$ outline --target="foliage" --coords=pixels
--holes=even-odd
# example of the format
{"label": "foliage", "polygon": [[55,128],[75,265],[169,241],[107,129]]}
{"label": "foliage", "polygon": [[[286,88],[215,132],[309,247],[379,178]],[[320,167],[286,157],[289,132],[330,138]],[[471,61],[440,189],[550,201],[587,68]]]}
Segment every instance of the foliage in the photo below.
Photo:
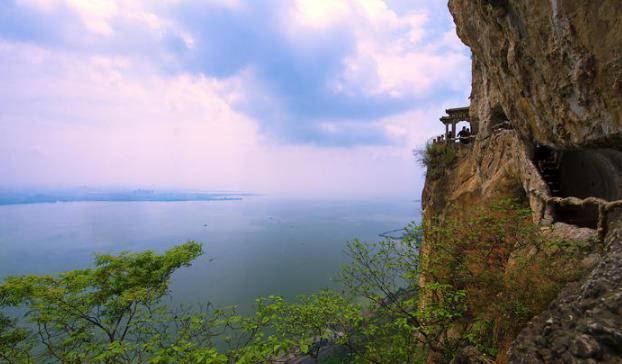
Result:
{"label": "foliage", "polygon": [[[542,311],[555,296],[563,285],[576,277],[576,271],[568,267],[577,264],[578,253],[590,245],[557,241],[542,234],[540,227],[532,222],[531,211],[511,200],[498,200],[486,206],[475,207],[468,211],[450,211],[449,216],[425,227],[410,226],[403,240],[389,240],[368,244],[356,240],[348,244],[347,251],[353,263],[343,268],[340,276],[345,286],[356,296],[365,298],[371,303],[364,321],[349,338],[349,347],[356,361],[380,363],[412,363],[431,358],[436,362],[448,362],[455,358],[460,349],[466,346],[473,346],[483,354],[494,357],[499,354],[531,317]],[[423,232],[426,237],[427,253],[422,255],[420,243]],[[563,266],[555,263],[559,260],[569,262]],[[557,254],[564,259],[551,259]]]}
{"label": "foliage", "polygon": [[102,361],[107,362],[130,361],[134,358],[124,356],[127,339],[140,334],[145,312],[149,312],[166,292],[171,274],[179,267],[186,266],[202,253],[201,244],[189,242],[157,256],[152,250],[139,253],[122,253],[118,256],[106,255],[96,255],[95,268],[75,270],[57,275],[8,277],[0,287],[0,305],[27,306],[27,319],[36,328],[35,332],[45,349],[43,355],[64,362]]}
{"label": "foliage", "polygon": [[239,316],[236,306],[216,309],[209,304],[199,310],[182,308],[174,310],[161,304],[161,299],[166,293],[171,274],[179,267],[186,266],[202,253],[201,244],[189,242],[158,255],[151,251],[96,256],[95,268],[70,271],[54,276],[30,276],[8,277],[0,287],[0,305],[25,308],[28,327],[17,327],[16,321],[0,316],[0,360],[12,363],[49,362],[72,363],[253,363],[280,362],[297,355],[309,355],[317,357],[322,347],[345,336],[343,332],[361,321],[359,306],[349,304],[341,295],[327,291],[314,295],[302,297],[298,303],[286,305],[282,298],[274,296],[256,299],[253,316]]}
{"label": "foliage", "polygon": [[[176,269],[188,265],[203,252],[201,245],[192,241],[173,248],[160,255],[150,251],[96,256],[94,268],[76,270],[53,276],[33,276],[8,277],[0,286],[0,306],[25,309],[23,322],[0,315],[0,360],[12,363],[280,363],[304,355],[319,361],[329,357],[332,362],[361,363],[388,363],[451,362],[462,347],[472,346],[484,354],[495,356],[529,319],[544,308],[565,282],[574,278],[571,266],[589,246],[544,238],[540,228],[532,223],[530,211],[511,201],[503,200],[486,207],[474,208],[466,213],[455,212],[427,227],[409,225],[403,238],[370,243],[355,240],[347,244],[346,251],[352,261],[338,274],[345,292],[325,291],[302,297],[290,304],[277,296],[256,299],[252,315],[239,315],[237,307],[215,308],[209,304],[197,309],[183,308],[173,309],[162,304],[162,297],[167,294],[170,277]],[[426,235],[426,252],[422,253],[421,240]]]}
{"label": "foliage", "polygon": [[347,344],[349,338],[354,330],[358,329],[362,320],[361,307],[350,303],[341,295],[335,292],[325,290],[317,294],[299,297],[299,302],[283,306],[279,311],[280,315],[276,318],[274,326],[280,338],[294,343],[300,354],[305,354],[317,360],[321,350],[329,345],[338,344]]}
{"label": "foliage", "polygon": [[409,362],[416,355],[417,344],[425,341],[419,329],[422,325],[417,314],[418,278],[418,260],[421,238],[421,227],[411,225],[406,228],[406,236],[402,239],[386,239],[376,243],[364,243],[358,240],[348,243],[346,253],[351,257],[352,263],[342,268],[340,279],[353,295],[366,299],[369,305],[364,324],[356,329],[346,343],[358,362]]}
{"label": "foliage", "polygon": [[0,313],[0,362],[15,363],[22,363],[31,362],[30,351],[32,347],[32,343],[28,339],[28,331],[22,328],[16,326],[15,320],[13,320]]}
{"label": "foliage", "polygon": [[443,143],[428,143],[425,148],[426,149],[419,154],[419,161],[422,166],[426,167],[428,177],[435,179],[443,176],[447,170],[450,170],[454,166],[457,159],[457,154],[458,148],[454,145]]}
{"label": "foliage", "polygon": [[[532,222],[531,211],[510,200],[500,200],[486,206],[475,207],[468,211],[454,211],[443,222],[439,221],[426,228],[426,238],[434,254],[429,255],[422,273],[426,281],[445,285],[452,293],[464,292],[463,320],[459,316],[448,328],[461,335],[454,335],[448,343],[453,349],[471,344],[481,352],[494,356],[517,335],[521,328],[536,314],[542,311],[557,294],[564,284],[576,277],[576,269],[562,269],[548,253],[553,245],[563,252],[564,260],[576,265],[576,246],[554,240],[543,235],[539,226]],[[430,299],[431,304],[439,300],[437,296]]]}

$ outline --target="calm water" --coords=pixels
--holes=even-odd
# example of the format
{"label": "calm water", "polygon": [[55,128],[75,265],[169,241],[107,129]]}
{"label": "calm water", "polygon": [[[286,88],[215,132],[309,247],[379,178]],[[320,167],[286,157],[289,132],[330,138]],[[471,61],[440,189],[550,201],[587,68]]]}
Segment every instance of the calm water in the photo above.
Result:
{"label": "calm water", "polygon": [[174,275],[172,283],[172,298],[175,302],[192,303],[210,301],[218,305],[249,304],[258,296],[276,294],[290,297],[334,286],[330,279],[348,259],[343,252],[345,242],[356,237],[365,240],[377,240],[379,233],[405,226],[410,221],[420,217],[419,202],[407,201],[304,201],[280,200],[263,197],[253,197],[239,201],[169,202],[81,202],[0,206],[0,276],[29,273],[42,274],[90,266],[93,252],[115,253],[124,250],[136,251],[150,249],[160,252],[174,245],[191,239],[204,243],[205,255],[196,260],[191,267],[181,269]]}

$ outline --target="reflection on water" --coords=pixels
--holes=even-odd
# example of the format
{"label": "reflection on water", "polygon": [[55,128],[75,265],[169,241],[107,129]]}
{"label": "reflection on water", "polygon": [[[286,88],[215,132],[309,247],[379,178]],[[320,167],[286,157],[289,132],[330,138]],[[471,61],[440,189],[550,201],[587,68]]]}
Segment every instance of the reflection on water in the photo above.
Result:
{"label": "reflection on water", "polygon": [[91,265],[93,252],[115,253],[124,250],[137,251],[147,249],[162,251],[173,245],[192,239],[204,243],[205,255],[201,257],[189,268],[183,268],[174,275],[171,287],[173,301],[185,303],[203,302],[209,300],[217,305],[249,304],[258,296],[272,294],[294,297],[299,294],[336,286],[330,279],[347,260],[343,253],[344,242],[356,238],[367,240],[377,240],[380,233],[405,226],[409,221],[420,218],[419,203],[411,201],[305,201],[271,199],[267,197],[253,197],[238,201],[155,202],[79,202],[47,204],[0,206],[0,276],[31,273],[40,274],[51,273]]}

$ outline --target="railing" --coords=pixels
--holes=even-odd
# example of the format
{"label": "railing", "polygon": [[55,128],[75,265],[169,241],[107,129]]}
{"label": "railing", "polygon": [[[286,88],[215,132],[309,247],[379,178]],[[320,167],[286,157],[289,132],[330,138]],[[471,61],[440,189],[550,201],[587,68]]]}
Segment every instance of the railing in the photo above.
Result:
{"label": "railing", "polygon": [[547,206],[550,204],[556,204],[560,206],[576,206],[583,207],[588,205],[592,205],[598,207],[597,234],[600,243],[604,243],[604,241],[607,231],[608,216],[610,211],[616,208],[622,207],[622,200],[609,201],[599,198],[593,197],[589,197],[582,199],[575,197],[554,197],[548,196],[537,190],[533,189],[529,192],[541,199]]}
{"label": "railing", "polygon": [[[471,135],[464,137],[460,137],[450,138],[446,139],[443,134],[439,136],[432,138],[430,138],[429,141],[434,144],[444,144],[442,143],[450,144],[470,144],[475,140],[476,136],[477,135]],[[468,142],[467,143],[463,143],[462,140],[468,140]]]}

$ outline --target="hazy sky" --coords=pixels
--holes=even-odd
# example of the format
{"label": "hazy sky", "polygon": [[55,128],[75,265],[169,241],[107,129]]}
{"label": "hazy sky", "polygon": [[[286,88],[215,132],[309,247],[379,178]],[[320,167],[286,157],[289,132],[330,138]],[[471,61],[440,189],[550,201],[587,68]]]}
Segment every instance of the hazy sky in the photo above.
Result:
{"label": "hazy sky", "polygon": [[470,53],[458,40],[444,0],[407,0],[391,1],[361,0],[158,0],[1,0],[0,11],[0,186],[114,186],[246,191],[272,194],[344,196],[400,196],[418,199],[424,172],[411,153],[431,136],[444,130],[438,119],[445,108],[467,105],[470,86]]}

